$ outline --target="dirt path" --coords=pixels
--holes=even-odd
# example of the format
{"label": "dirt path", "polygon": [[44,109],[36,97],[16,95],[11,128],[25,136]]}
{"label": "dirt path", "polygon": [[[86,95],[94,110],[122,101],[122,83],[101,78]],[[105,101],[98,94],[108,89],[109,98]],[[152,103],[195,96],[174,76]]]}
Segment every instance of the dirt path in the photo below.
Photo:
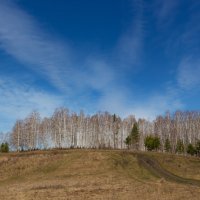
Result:
{"label": "dirt path", "polygon": [[142,154],[138,154],[137,157],[139,164],[156,176],[160,178],[164,178],[164,179],[178,183],[187,184],[191,185],[198,186],[200,187],[200,181],[198,180],[184,178],[176,175],[172,173],[161,167],[159,163],[153,158],[147,155]]}

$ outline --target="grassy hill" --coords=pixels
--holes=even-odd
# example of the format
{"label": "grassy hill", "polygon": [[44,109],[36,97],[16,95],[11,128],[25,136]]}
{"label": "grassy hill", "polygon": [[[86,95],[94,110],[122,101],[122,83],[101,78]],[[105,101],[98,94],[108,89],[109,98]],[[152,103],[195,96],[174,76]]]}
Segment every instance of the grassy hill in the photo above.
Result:
{"label": "grassy hill", "polygon": [[[167,154],[151,153],[135,153],[126,151],[114,150],[62,150],[58,151],[42,151],[22,153],[18,153],[0,154],[0,198],[5,200],[14,199],[20,200],[29,199],[39,200],[51,199],[131,199],[147,200],[155,199],[163,200],[166,199],[200,199],[200,158],[194,158]],[[169,179],[159,174],[154,171],[140,162],[142,156],[149,159],[157,163],[156,166],[184,180],[197,181],[194,185]]]}

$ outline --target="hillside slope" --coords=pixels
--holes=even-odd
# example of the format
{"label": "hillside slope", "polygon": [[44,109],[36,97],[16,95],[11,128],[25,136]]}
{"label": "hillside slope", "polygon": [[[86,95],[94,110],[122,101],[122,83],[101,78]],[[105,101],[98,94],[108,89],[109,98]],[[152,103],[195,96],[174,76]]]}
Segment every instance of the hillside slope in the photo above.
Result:
{"label": "hillside slope", "polygon": [[[115,150],[61,150],[55,151],[20,153],[0,154],[0,199],[15,199],[19,200],[26,199],[61,199],[130,199],[148,200],[155,199],[199,199],[200,193],[200,186],[190,185],[169,180],[156,175],[149,168],[142,165],[138,158],[142,158],[141,154]],[[146,153],[144,158],[154,159],[162,169],[181,177],[186,178],[199,180],[200,159],[196,158],[186,158],[181,156],[177,156],[161,154],[150,154]]]}

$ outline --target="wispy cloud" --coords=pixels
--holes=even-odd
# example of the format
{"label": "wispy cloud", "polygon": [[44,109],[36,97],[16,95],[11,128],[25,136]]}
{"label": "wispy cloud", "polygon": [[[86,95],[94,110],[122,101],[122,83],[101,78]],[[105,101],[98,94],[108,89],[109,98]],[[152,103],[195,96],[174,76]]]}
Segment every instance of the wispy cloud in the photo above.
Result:
{"label": "wispy cloud", "polygon": [[[176,108],[181,106],[180,102],[176,100],[176,96],[167,92],[162,94],[152,94],[152,97],[142,100],[133,98],[138,93],[130,89],[126,82],[122,80],[122,75],[126,74],[130,70],[135,71],[140,63],[143,53],[143,44],[145,35],[144,2],[141,0],[134,1],[134,14],[132,23],[119,39],[111,54],[112,56],[106,58],[101,55],[94,56],[88,55],[82,60],[81,65],[76,61],[70,58],[76,57],[74,52],[68,45],[46,33],[35,19],[15,4],[5,0],[0,0],[0,48],[20,62],[24,63],[26,67],[30,68],[42,76],[58,89],[62,91],[62,96],[57,96],[47,92],[25,85],[19,85],[16,81],[4,78],[0,79],[0,92],[2,95],[0,101],[1,118],[6,128],[17,118],[22,118],[28,114],[32,109],[38,109],[44,115],[48,115],[52,112],[54,108],[66,104],[65,98],[70,96],[71,100],[77,107],[82,108],[86,105],[86,112],[91,107],[95,110],[105,110],[125,116],[129,114],[135,114],[139,117],[145,117],[152,118],[159,113],[165,110]],[[176,6],[171,0],[169,4],[162,3],[162,13],[157,14],[164,20]],[[94,95],[93,90],[98,94],[98,99],[93,99]],[[93,93],[91,98],[89,92]]]}
{"label": "wispy cloud", "polygon": [[184,104],[181,101],[179,96],[179,92],[175,88],[167,87],[161,92],[152,92],[151,95],[145,96],[142,98],[138,98],[137,95],[137,91],[132,91],[132,93],[130,93],[130,91],[125,88],[119,87],[118,90],[108,90],[102,98],[102,101],[100,101],[100,107],[104,110],[109,110],[110,112],[118,114],[123,117],[133,114],[138,118],[143,118],[151,120],[155,119],[155,117],[159,114],[163,114],[163,112],[168,111],[173,111],[177,109],[181,109],[184,108]]}
{"label": "wispy cloud", "polygon": [[116,51],[114,51],[116,58],[116,59],[118,63],[116,64],[123,66],[123,70],[134,68],[132,67],[136,68],[140,62],[141,61],[143,45],[144,35],[144,17],[143,13],[144,7],[144,2],[141,0],[134,0],[133,3],[134,5],[133,10],[134,14],[134,18],[128,30],[127,29],[121,37],[120,37],[116,47]]}
{"label": "wispy cloud", "polygon": [[187,20],[184,24],[183,30],[179,35],[179,40],[177,47],[179,47],[179,52],[181,49],[182,55],[180,59],[178,68],[177,73],[177,81],[179,85],[182,89],[189,90],[195,89],[198,92],[197,88],[200,86],[200,58],[199,60],[200,53],[199,55],[200,49],[200,42],[199,38],[200,28],[199,24],[200,16],[199,10],[200,6],[200,2],[195,2],[188,5],[188,11],[190,14],[187,19]]}
{"label": "wispy cloud", "polygon": [[191,89],[198,88],[200,85],[200,60],[198,57],[197,59],[193,57],[187,57],[182,60],[178,68],[178,71],[177,78],[179,86],[184,89]]}
{"label": "wispy cloud", "polygon": [[177,13],[175,11],[179,4],[179,0],[168,0],[166,1],[154,0],[154,11],[156,15],[157,19],[159,23],[160,26],[162,24],[160,23],[166,22],[164,23],[168,22],[166,21],[171,22],[172,16],[173,16]]}
{"label": "wispy cloud", "polygon": [[97,99],[95,99],[95,104],[94,109],[99,110],[106,110],[110,112],[116,112],[123,116],[130,114],[129,110],[131,110],[132,106],[131,104],[128,104],[128,99],[132,97],[132,92],[126,85],[122,80],[122,76],[131,70],[137,71],[142,56],[143,42],[144,38],[143,1],[139,0],[134,2],[134,14],[133,21],[124,33],[122,34],[113,50],[111,58],[100,55],[95,56],[90,56],[84,61],[85,70],[81,72],[77,73],[76,78],[80,80],[84,79],[86,81],[84,83],[80,82],[81,87],[88,87],[92,89],[97,91],[99,95]]}
{"label": "wispy cloud", "polygon": [[78,74],[83,78],[85,80],[84,83],[86,87],[89,87],[93,89],[101,91],[102,89],[103,91],[105,87],[108,87],[111,82],[116,79],[117,74],[116,71],[114,71],[112,64],[108,64],[108,61],[98,58],[91,57],[93,58],[88,58],[86,62],[84,63],[85,67],[85,70]]}
{"label": "wispy cloud", "polygon": [[145,102],[139,104],[137,103],[134,110],[134,113],[136,113],[136,116],[146,118],[150,120],[156,119],[155,118],[158,114],[162,114],[166,111],[170,111],[172,112],[178,109],[182,109],[184,108],[184,104],[182,103],[180,99],[179,94],[175,94],[168,91],[164,91],[163,93],[159,94],[152,94],[152,96],[146,99]]}
{"label": "wispy cloud", "polygon": [[[32,69],[37,73],[41,74],[57,88],[68,92],[71,91],[71,87],[79,87],[79,77],[83,76],[87,79],[85,85],[93,88],[97,86],[99,88],[95,83],[94,78],[103,77],[110,80],[111,75],[119,66],[119,59],[120,61],[120,66],[124,68],[127,67],[132,67],[138,61],[139,53],[142,47],[142,11],[143,13],[141,3],[137,3],[136,10],[136,16],[130,29],[122,35],[116,48],[113,49],[114,57],[118,58],[117,64],[114,60],[99,59],[87,57],[80,63],[86,68],[82,69],[79,67],[77,62],[71,59],[73,57],[78,57],[67,44],[60,41],[43,31],[39,24],[35,21],[33,17],[27,13],[15,4],[10,1],[0,0],[0,48],[2,49],[19,61],[25,64],[25,66]],[[102,75],[103,69],[104,70],[109,73]],[[89,77],[92,73],[93,80]],[[141,0],[136,2],[142,2]]]}
{"label": "wispy cloud", "polygon": [[[182,92],[186,92],[200,85],[200,78],[199,80],[200,72],[200,62],[199,57],[200,43],[199,36],[200,28],[199,24],[200,18],[199,7],[200,9],[200,3],[197,1],[179,1],[181,0],[173,1],[174,0],[164,1],[154,0],[154,6],[156,18],[158,22],[158,29],[164,29],[165,34],[161,34],[161,38],[160,40],[163,45],[165,53],[168,59],[170,59],[171,63],[176,66],[174,70],[178,73],[172,79],[176,80],[178,84],[174,84],[174,88],[181,88]],[[184,14],[183,19],[178,18],[183,15],[182,11]],[[176,25],[172,22],[176,21]],[[179,90],[178,93],[181,93]]]}
{"label": "wispy cloud", "polygon": [[70,58],[69,51],[67,45],[63,45],[60,41],[53,38],[41,30],[41,29],[35,20],[31,16],[21,9],[15,4],[10,1],[0,0],[0,48],[4,50],[8,54],[12,56],[17,60],[25,64],[25,66],[30,68],[37,73],[41,74],[48,80],[52,83],[59,88],[63,88],[67,87],[62,80],[63,74],[68,75],[70,74],[70,67],[69,69]]}
{"label": "wispy cloud", "polygon": [[42,117],[47,116],[48,116],[53,112],[55,108],[61,106],[64,102],[63,98],[57,95],[53,95],[47,92],[38,89],[30,88],[30,86],[25,84],[20,84],[14,80],[4,77],[0,77],[0,92],[1,96],[0,101],[0,130],[6,130],[8,131],[14,123],[16,119],[22,119],[28,115],[31,111],[36,109],[36,110],[40,111]]}
{"label": "wispy cloud", "polygon": [[128,86],[127,88],[126,82],[121,81],[124,73],[126,74],[133,70],[137,72],[141,62],[142,58],[143,50],[144,32],[145,32],[143,11],[144,7],[144,2],[141,0],[132,0],[133,6],[133,12],[134,14],[132,22],[128,28],[121,36],[118,41],[112,52],[112,57],[114,57],[114,60],[107,59],[102,62],[95,60],[95,68],[92,67],[94,74],[92,72],[92,79],[89,78],[91,85],[100,90],[101,94],[99,98],[96,102],[96,106],[97,110],[105,110],[110,112],[119,114],[124,117],[130,114],[134,114],[133,104],[128,100],[133,99],[134,94]]}

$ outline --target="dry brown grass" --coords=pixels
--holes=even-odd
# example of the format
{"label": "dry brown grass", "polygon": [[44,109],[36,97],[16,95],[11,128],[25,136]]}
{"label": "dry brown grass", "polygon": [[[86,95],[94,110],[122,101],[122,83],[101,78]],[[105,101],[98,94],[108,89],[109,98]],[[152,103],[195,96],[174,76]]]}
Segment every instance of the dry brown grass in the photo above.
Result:
{"label": "dry brown grass", "polygon": [[82,150],[71,150],[67,151],[53,151],[16,154],[0,155],[0,199],[9,200],[13,199],[20,200],[37,200],[56,199],[60,200],[69,199],[111,199],[115,200],[120,199],[141,200],[188,199],[200,200],[200,188],[192,186],[184,185],[168,182],[163,179],[157,179],[146,170],[138,165],[137,158],[131,153],[119,151]]}

